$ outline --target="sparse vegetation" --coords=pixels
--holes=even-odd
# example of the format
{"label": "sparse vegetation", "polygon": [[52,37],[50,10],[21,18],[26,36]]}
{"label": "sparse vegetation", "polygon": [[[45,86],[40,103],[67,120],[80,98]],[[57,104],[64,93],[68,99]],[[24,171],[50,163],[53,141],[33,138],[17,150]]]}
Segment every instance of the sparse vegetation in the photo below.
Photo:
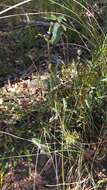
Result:
{"label": "sparse vegetation", "polygon": [[105,20],[106,14],[106,2],[86,0],[41,0],[37,1],[33,0],[20,1],[12,0],[2,0],[0,3],[0,94],[0,186],[2,190],[49,190],[107,190],[107,171],[106,167],[107,157],[107,62],[107,43],[106,24]]}

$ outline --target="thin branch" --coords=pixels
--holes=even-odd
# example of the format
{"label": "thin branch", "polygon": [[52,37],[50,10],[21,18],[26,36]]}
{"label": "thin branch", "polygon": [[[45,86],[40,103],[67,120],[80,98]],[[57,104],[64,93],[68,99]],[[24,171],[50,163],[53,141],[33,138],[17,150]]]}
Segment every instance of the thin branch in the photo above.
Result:
{"label": "thin branch", "polygon": [[1,134],[7,135],[17,139],[24,140],[32,143],[32,140],[31,140],[21,137],[15,135],[4,131],[0,131]]}
{"label": "thin branch", "polygon": [[5,9],[6,10],[0,11],[0,15],[1,15],[7,12],[20,6],[32,1],[33,0],[25,0],[25,1],[18,3],[10,7]]}

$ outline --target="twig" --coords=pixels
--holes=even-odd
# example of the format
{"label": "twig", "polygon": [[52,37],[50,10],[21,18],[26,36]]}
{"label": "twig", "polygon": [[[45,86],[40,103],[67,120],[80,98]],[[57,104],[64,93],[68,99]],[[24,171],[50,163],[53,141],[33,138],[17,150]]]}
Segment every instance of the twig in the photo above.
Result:
{"label": "twig", "polygon": [[33,0],[27,0],[23,1],[12,6],[5,9],[6,10],[0,11],[0,15],[1,15],[7,12],[20,6],[32,1]]}

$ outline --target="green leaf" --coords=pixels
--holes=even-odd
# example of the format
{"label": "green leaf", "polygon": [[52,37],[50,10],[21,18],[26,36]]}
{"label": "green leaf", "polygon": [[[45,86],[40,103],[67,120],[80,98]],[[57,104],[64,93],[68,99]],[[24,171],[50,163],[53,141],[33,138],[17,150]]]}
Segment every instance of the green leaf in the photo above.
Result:
{"label": "green leaf", "polygon": [[63,99],[63,107],[65,112],[67,108],[67,103],[64,97]]}
{"label": "green leaf", "polygon": [[39,147],[40,149],[41,147],[41,141],[40,140],[36,138],[32,138],[32,143]]}
{"label": "green leaf", "polygon": [[61,27],[60,23],[56,22],[53,26],[52,31],[51,43],[54,44],[58,43],[60,40],[62,36],[63,32],[64,31],[62,25]]}
{"label": "green leaf", "polygon": [[104,184],[106,181],[106,179],[102,179],[98,181],[97,184],[97,188],[101,186],[100,185]]}
{"label": "green leaf", "polygon": [[38,147],[41,151],[41,153],[43,153],[48,154],[49,152],[49,147],[48,146],[41,143],[41,140],[40,140],[36,138],[32,138],[32,143]]}
{"label": "green leaf", "polygon": [[88,108],[89,109],[90,109],[90,105],[88,100],[86,99],[85,101],[86,105]]}
{"label": "green leaf", "polygon": [[55,15],[50,15],[43,17],[47,20],[56,21],[57,20],[57,16]]}
{"label": "green leaf", "polygon": [[63,16],[59,16],[57,19],[60,24],[62,21],[66,21],[66,18]]}
{"label": "green leaf", "polygon": [[101,78],[101,82],[107,82],[107,77],[106,77],[102,79]]}
{"label": "green leaf", "polygon": [[44,18],[47,20],[55,21],[61,23],[63,21],[67,21],[65,17],[63,16],[49,15],[45,16]]}

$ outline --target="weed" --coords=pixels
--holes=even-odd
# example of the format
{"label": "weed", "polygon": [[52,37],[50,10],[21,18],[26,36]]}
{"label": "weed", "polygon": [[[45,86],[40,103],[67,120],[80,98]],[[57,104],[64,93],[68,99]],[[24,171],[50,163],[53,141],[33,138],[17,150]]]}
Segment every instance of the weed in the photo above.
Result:
{"label": "weed", "polygon": [[[100,153],[106,155],[99,150],[103,143],[103,139],[105,135],[105,128],[107,120],[106,98],[107,82],[107,38],[95,15],[92,4],[87,1],[83,1],[69,0],[65,1],[55,0],[39,1],[36,8],[41,11],[35,13],[32,6],[36,6],[34,0],[28,8],[27,3],[32,1],[28,0],[11,6],[0,12],[0,19],[11,19],[19,16],[23,20],[26,15],[28,27],[28,31],[21,35],[26,37],[18,45],[22,44],[28,46],[27,53],[32,46],[35,50],[36,43],[39,44],[35,53],[38,50],[41,55],[36,59],[35,56],[30,55],[32,63],[37,68],[36,62],[43,55],[46,60],[48,76],[45,81],[40,81],[41,76],[35,79],[22,80],[12,85],[9,80],[7,86],[1,87],[0,98],[0,108],[2,112],[0,126],[1,146],[2,167],[1,174],[1,187],[3,185],[6,173],[14,168],[16,170],[19,159],[24,165],[26,160],[28,168],[27,180],[32,180],[33,174],[33,185],[36,189],[36,177],[39,176],[38,188],[41,187],[41,177],[47,178],[51,177],[46,173],[50,172],[53,177],[53,182],[47,184],[47,187],[54,187],[58,190],[70,189],[74,188],[78,190],[87,188],[94,189],[98,189],[105,181],[102,173],[102,178],[99,177],[99,170],[94,164],[100,165],[98,161]],[[35,19],[37,15],[39,20],[49,24],[43,29],[37,30],[30,28],[28,23]],[[25,4],[26,12],[3,16],[3,14]],[[40,155],[43,159],[43,167],[39,168],[39,159]],[[5,172],[6,160],[9,164]],[[41,48],[39,41],[45,47]],[[34,31],[38,32],[37,36]],[[29,12],[30,8],[33,12]],[[15,33],[10,33],[14,36]],[[69,47],[72,43],[72,48]],[[69,56],[73,51],[73,54]],[[46,86],[45,89],[44,82]]]}

